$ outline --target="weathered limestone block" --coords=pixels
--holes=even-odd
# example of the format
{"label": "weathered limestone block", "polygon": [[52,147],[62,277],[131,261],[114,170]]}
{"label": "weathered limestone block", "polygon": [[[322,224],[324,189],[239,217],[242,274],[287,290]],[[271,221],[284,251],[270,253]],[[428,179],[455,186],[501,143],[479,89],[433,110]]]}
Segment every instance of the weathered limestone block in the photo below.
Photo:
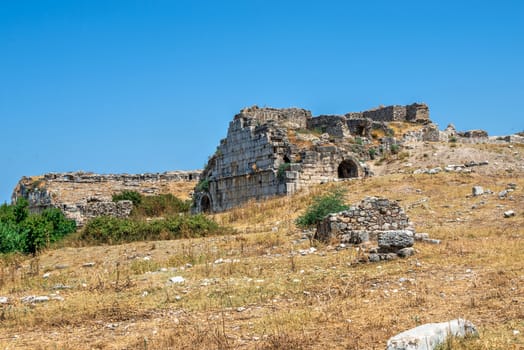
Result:
{"label": "weathered limestone block", "polygon": [[396,335],[388,340],[386,350],[433,350],[445,342],[448,337],[451,336],[463,337],[467,335],[478,336],[477,328],[469,321],[461,319],[456,319],[446,322],[425,324]]}
{"label": "weathered limestone block", "polygon": [[378,244],[381,252],[397,252],[402,249],[413,246],[414,242],[414,235],[412,231],[406,230],[391,230],[387,231],[383,231],[378,234]]}

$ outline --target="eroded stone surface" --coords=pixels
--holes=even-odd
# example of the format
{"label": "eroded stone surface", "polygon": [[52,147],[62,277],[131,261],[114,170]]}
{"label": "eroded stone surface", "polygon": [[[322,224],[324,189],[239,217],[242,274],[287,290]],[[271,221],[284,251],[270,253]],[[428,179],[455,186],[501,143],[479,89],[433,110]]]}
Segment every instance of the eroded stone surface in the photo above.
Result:
{"label": "eroded stone surface", "polygon": [[388,340],[386,350],[433,350],[446,341],[447,337],[454,336],[463,337],[467,335],[478,336],[478,333],[475,326],[469,321],[461,319],[456,319],[446,322],[425,324],[401,333],[393,337]]}

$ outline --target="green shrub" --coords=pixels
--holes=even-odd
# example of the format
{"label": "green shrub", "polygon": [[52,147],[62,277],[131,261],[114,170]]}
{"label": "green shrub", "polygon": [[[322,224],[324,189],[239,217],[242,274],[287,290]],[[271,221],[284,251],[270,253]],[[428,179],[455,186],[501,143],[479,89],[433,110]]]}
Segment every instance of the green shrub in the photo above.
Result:
{"label": "green shrub", "polygon": [[205,192],[209,191],[209,179],[201,179],[199,183],[198,183],[196,187],[196,191],[201,192]]}
{"label": "green shrub", "polygon": [[317,224],[328,214],[342,211],[348,209],[348,206],[344,204],[344,200],[345,190],[341,189],[336,189],[331,191],[327,194],[319,197],[314,198],[313,203],[309,206],[304,214],[298,217],[296,221],[295,220],[296,225],[302,228],[306,228],[311,227]]}
{"label": "green shrub", "polygon": [[92,244],[116,244],[128,242],[147,240],[159,240],[185,238],[200,237],[223,233],[231,233],[231,231],[219,226],[218,224],[202,215],[177,215],[163,219],[159,219],[150,221],[134,219],[124,219],[105,216],[94,218],[85,225],[80,234],[79,239]]}
{"label": "green shrub", "polygon": [[358,145],[363,145],[363,141],[361,137],[356,137],[355,139],[355,143]]}
{"label": "green shrub", "polygon": [[375,148],[370,148],[368,152],[369,152],[369,156],[371,160],[374,160],[377,152]]}
{"label": "green shrub", "polygon": [[13,223],[9,222],[0,222],[0,253],[8,253],[17,251],[22,252],[26,251],[25,243],[26,239],[25,231],[21,230],[19,226]]}
{"label": "green shrub", "polygon": [[134,206],[136,206],[140,204],[143,198],[141,194],[135,191],[126,190],[120,193],[112,195],[112,201],[115,202],[123,200],[128,200],[132,201]]}
{"label": "green shrub", "polygon": [[390,147],[390,149],[391,153],[396,154],[399,152],[400,148],[401,147],[397,144],[392,144]]}
{"label": "green shrub", "polygon": [[2,205],[0,208],[0,253],[21,252],[34,254],[44,248],[49,246],[49,244],[57,241],[76,230],[76,223],[72,220],[66,219],[62,212],[58,209],[54,208],[46,209],[40,214],[30,214],[28,208],[28,202],[24,199],[18,199],[16,204],[12,205]]}
{"label": "green shrub", "polygon": [[140,204],[133,209],[132,216],[137,217],[152,217],[167,216],[181,213],[185,213],[189,211],[191,206],[191,201],[184,201],[171,194],[160,194],[162,195],[148,196],[143,196]]}

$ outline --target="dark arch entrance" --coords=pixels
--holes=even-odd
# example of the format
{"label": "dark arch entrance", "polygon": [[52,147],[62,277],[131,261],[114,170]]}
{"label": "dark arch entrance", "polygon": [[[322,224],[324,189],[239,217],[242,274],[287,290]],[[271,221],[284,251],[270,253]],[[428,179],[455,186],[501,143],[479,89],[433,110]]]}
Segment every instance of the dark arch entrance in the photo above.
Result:
{"label": "dark arch entrance", "polygon": [[205,213],[210,211],[211,209],[211,201],[208,195],[203,195],[200,201],[200,203],[201,211]]}
{"label": "dark arch entrance", "polygon": [[347,159],[349,160],[346,160],[342,161],[338,167],[338,178],[351,178],[358,177],[359,173],[358,169],[358,165],[352,160]]}

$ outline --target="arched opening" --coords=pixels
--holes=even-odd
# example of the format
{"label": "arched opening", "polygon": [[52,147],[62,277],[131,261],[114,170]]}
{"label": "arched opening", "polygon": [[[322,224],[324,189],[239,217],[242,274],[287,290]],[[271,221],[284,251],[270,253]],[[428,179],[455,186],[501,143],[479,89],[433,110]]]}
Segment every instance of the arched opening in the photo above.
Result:
{"label": "arched opening", "polygon": [[358,177],[359,175],[358,169],[358,165],[352,160],[347,159],[347,160],[342,161],[338,167],[338,178],[351,178]]}
{"label": "arched opening", "polygon": [[287,156],[289,155],[284,155],[283,159],[284,163],[291,163],[291,161],[289,157]]}
{"label": "arched opening", "polygon": [[210,211],[211,209],[211,201],[208,195],[203,195],[200,201],[200,203],[201,211],[205,213]]}

